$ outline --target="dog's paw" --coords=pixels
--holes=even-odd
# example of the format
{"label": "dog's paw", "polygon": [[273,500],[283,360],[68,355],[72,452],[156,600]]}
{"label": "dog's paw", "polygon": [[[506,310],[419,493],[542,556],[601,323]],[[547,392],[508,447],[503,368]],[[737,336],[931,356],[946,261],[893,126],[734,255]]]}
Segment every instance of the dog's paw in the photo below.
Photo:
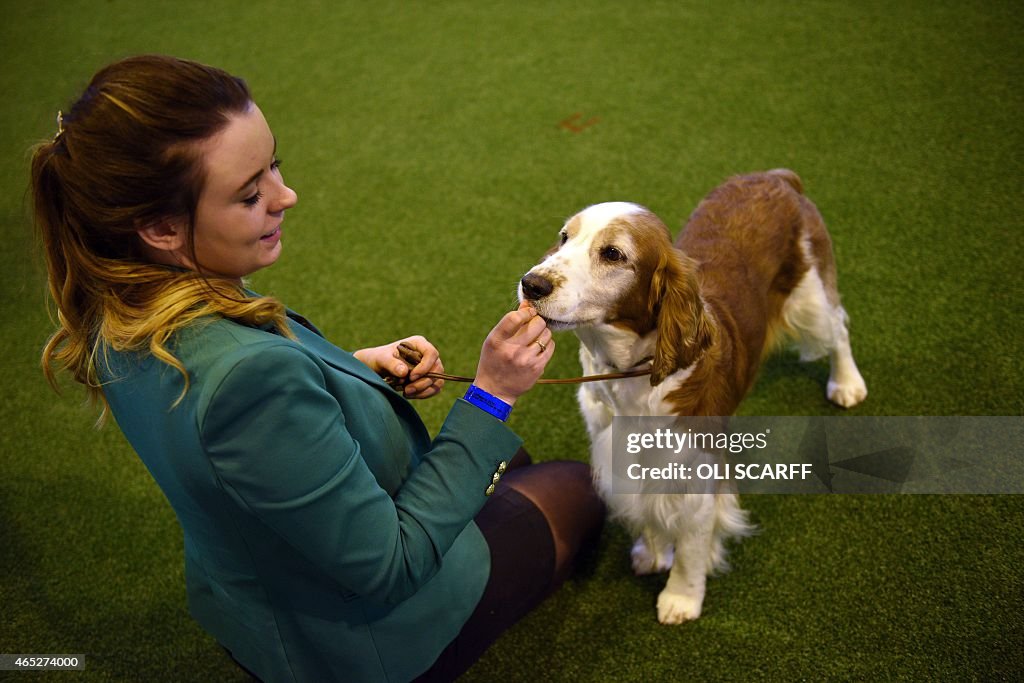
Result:
{"label": "dog's paw", "polygon": [[860,375],[842,382],[833,380],[829,381],[827,387],[827,396],[830,401],[844,408],[850,408],[856,405],[865,399],[868,393],[866,384]]}
{"label": "dog's paw", "polygon": [[672,568],[673,554],[671,547],[660,553],[652,552],[642,538],[636,541],[631,550],[632,567],[635,575],[646,575],[664,572]]}
{"label": "dog's paw", "polygon": [[661,624],[675,625],[696,619],[701,615],[703,598],[671,592],[666,588],[659,595],[657,603],[658,620]]}

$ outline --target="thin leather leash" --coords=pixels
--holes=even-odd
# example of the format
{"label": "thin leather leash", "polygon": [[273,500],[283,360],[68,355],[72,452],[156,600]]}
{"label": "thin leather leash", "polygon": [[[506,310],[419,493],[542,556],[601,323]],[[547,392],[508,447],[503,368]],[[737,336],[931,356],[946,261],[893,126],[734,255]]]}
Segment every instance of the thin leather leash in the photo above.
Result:
{"label": "thin leather leash", "polygon": [[[570,378],[540,378],[536,384],[573,384],[629,378],[650,375],[652,371],[651,365],[619,372]],[[398,345],[399,356],[406,362],[414,366],[419,363],[423,354],[403,342]],[[443,373],[427,372],[426,377],[448,381],[469,383],[473,382],[474,378]],[[394,388],[398,389],[405,385],[405,378],[388,377],[384,380]]]}

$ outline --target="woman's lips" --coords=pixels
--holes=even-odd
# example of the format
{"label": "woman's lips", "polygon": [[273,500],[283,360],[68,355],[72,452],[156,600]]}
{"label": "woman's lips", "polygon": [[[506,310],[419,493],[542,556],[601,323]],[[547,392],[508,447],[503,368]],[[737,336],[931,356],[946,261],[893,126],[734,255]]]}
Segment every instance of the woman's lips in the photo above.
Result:
{"label": "woman's lips", "polygon": [[282,230],[282,226],[280,225],[273,231],[265,235],[261,236],[260,240],[266,242],[275,242],[279,240],[281,236]]}

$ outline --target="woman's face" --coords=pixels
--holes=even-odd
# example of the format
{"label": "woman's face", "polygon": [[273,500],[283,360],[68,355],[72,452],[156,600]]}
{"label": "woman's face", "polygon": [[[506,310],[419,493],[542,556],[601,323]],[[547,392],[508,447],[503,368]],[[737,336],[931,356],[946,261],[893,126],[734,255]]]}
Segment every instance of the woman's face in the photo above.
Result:
{"label": "woman's face", "polygon": [[284,184],[276,157],[276,141],[261,111],[254,103],[246,112],[232,115],[222,131],[199,145],[206,173],[206,180],[198,202],[194,225],[194,236],[196,264],[189,264],[204,273],[235,279],[241,278],[274,263],[281,253],[284,211],[297,203],[297,194]]}

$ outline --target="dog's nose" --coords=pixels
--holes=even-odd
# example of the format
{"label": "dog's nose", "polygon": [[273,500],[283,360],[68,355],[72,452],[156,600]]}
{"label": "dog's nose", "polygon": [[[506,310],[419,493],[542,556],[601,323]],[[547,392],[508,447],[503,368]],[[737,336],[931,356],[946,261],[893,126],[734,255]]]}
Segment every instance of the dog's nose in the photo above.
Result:
{"label": "dog's nose", "polygon": [[554,287],[551,281],[540,275],[533,273],[528,273],[521,279],[521,284],[524,296],[526,299],[535,301],[544,298],[552,292]]}

